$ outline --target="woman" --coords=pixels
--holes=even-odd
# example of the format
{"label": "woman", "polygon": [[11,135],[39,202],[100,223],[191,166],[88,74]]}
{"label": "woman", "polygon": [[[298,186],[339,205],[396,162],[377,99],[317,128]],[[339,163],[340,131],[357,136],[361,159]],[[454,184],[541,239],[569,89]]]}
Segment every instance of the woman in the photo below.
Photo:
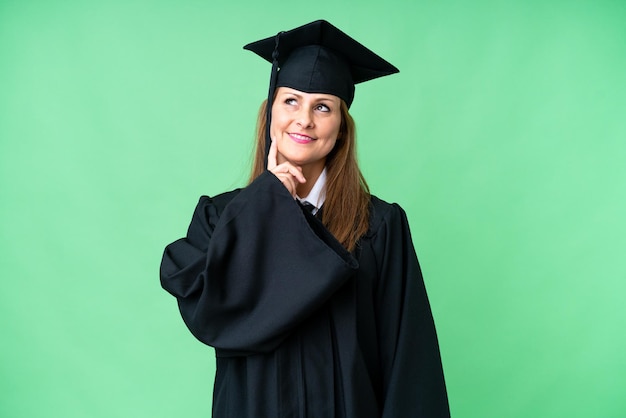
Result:
{"label": "woman", "polygon": [[404,211],[371,195],[356,163],[354,122],[347,111],[354,97],[354,84],[397,72],[396,68],[325,21],[317,21],[245,46],[273,64],[268,101],[260,111],[255,159],[249,186],[199,201],[186,237],[167,246],[161,267],[161,285],[178,299],[181,315],[192,333],[201,341],[215,348],[217,368],[213,401],[213,417],[304,417],[389,418],[450,416],[434,324]]}

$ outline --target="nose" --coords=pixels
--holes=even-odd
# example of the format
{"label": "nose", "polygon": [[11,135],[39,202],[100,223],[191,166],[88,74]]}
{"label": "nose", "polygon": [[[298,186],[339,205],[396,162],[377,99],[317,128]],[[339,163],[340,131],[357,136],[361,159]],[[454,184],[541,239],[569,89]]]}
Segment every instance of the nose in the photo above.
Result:
{"label": "nose", "polygon": [[298,113],[296,121],[299,126],[303,128],[309,128],[313,127],[313,120],[312,115],[310,110],[305,108],[301,108]]}

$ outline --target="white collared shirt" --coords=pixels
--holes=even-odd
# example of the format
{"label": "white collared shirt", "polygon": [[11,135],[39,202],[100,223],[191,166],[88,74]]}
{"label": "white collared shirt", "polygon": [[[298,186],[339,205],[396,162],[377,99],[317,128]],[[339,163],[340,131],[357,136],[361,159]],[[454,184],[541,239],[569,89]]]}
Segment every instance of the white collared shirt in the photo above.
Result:
{"label": "white collared shirt", "polygon": [[313,187],[307,196],[303,197],[296,196],[300,202],[307,202],[316,207],[312,210],[312,214],[316,214],[317,212],[322,206],[325,200],[326,194],[326,169],[325,166]]}

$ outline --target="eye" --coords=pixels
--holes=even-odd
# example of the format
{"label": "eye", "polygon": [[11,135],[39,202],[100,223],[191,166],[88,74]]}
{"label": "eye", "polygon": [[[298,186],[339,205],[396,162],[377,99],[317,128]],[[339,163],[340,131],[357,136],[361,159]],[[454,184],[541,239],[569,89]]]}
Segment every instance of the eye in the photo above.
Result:
{"label": "eye", "polygon": [[316,105],[315,109],[322,112],[330,112],[331,109],[326,105],[322,103]]}
{"label": "eye", "polygon": [[297,103],[297,99],[292,97],[289,97],[284,100],[284,101],[285,104],[290,105],[296,105]]}

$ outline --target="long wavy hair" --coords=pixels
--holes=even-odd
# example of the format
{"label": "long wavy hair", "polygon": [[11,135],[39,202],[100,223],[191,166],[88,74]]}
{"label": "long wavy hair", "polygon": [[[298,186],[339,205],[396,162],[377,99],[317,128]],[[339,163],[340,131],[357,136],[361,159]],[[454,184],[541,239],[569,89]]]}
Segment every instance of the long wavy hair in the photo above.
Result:
{"label": "long wavy hair", "polygon": [[[356,247],[358,240],[367,232],[369,225],[369,207],[370,195],[369,188],[358,166],[356,155],[356,129],[354,121],[348,111],[348,107],[342,99],[340,108],[342,119],[339,136],[334,147],[326,158],[327,179],[326,188],[326,197],[323,207],[321,222],[348,251],[353,251]],[[267,99],[260,107],[257,119],[256,144],[250,178],[250,183],[265,171],[266,127],[266,115]]]}

